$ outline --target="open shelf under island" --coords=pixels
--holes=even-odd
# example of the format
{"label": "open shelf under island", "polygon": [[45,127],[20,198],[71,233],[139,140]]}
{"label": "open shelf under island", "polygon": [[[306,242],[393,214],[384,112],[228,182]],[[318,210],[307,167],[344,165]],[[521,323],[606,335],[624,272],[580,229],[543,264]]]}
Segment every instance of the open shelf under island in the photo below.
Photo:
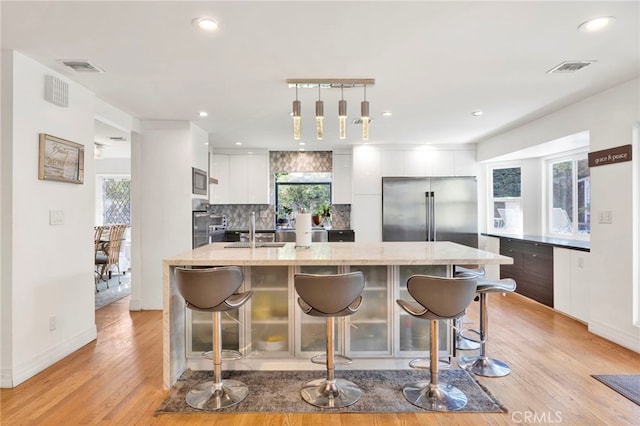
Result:
{"label": "open shelf under island", "polygon": [[[313,243],[310,248],[296,248],[294,243],[286,243],[283,247],[228,248],[229,243],[215,243],[163,260],[163,346],[164,388],[169,389],[186,368],[211,369],[210,360],[201,360],[201,352],[210,349],[211,329],[211,315],[186,311],[184,301],[175,287],[174,270],[177,266],[197,267],[233,265],[242,267],[244,272],[243,290],[253,290],[254,294],[248,303],[223,321],[223,348],[239,350],[244,356],[243,360],[225,362],[225,369],[319,369],[308,358],[325,350],[325,322],[302,314],[297,305],[292,276],[297,272],[328,274],[362,270],[366,282],[361,309],[356,314],[336,322],[338,350],[355,359],[351,368],[365,369],[386,368],[405,368],[408,358],[428,356],[428,323],[412,319],[394,303],[397,298],[410,299],[406,289],[407,278],[414,274],[451,275],[453,265],[512,264],[509,257],[449,242],[390,242],[368,243],[349,242],[345,243]],[[452,349],[449,327],[442,323],[440,335],[440,349],[449,354]]]}

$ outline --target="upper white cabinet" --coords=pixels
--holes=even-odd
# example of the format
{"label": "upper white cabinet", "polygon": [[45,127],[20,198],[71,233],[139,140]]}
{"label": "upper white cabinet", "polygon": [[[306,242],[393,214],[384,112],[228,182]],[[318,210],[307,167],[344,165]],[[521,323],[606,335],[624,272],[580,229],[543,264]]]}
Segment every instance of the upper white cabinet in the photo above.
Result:
{"label": "upper white cabinet", "polygon": [[218,180],[218,185],[211,185],[211,202],[215,204],[268,204],[269,183],[268,176],[268,155],[264,154],[212,154],[211,169],[210,175]]}
{"label": "upper white cabinet", "polygon": [[381,180],[382,175],[381,170],[381,152],[369,146],[354,147],[353,156],[353,164],[352,183],[353,195],[360,194],[381,194],[382,185]]}
{"label": "upper white cabinet", "polygon": [[352,155],[348,154],[334,154],[332,167],[333,171],[332,192],[333,199],[332,204],[351,204],[351,200],[352,190],[351,192]]}
{"label": "upper white cabinet", "polygon": [[453,165],[454,169],[454,176],[477,176],[477,169],[476,154],[475,150],[461,150],[459,151],[454,151],[454,161]]}
{"label": "upper white cabinet", "polygon": [[212,204],[229,204],[229,155],[214,154],[210,154],[209,175],[212,178],[217,180],[217,184],[210,184],[209,189],[209,202]]}

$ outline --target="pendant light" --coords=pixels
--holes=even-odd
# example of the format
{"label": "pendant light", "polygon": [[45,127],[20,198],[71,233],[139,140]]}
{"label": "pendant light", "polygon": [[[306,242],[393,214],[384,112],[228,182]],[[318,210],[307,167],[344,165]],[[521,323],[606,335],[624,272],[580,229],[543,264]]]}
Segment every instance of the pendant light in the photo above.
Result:
{"label": "pendant light", "polygon": [[366,99],[366,83],[364,86],[364,99],[361,103],[361,110],[362,132],[362,140],[369,140],[369,123],[370,119],[369,112],[369,103]]}
{"label": "pendant light", "polygon": [[301,135],[301,104],[298,98],[298,85],[296,85],[296,98],[293,102],[292,110],[293,124],[293,134],[294,140],[299,140]]}
{"label": "pendant light", "polygon": [[346,140],[346,126],[347,108],[347,104],[343,97],[343,91],[344,87],[342,84],[341,89],[341,99],[338,104],[339,129],[339,139]]}
{"label": "pendant light", "polygon": [[316,136],[318,140],[323,140],[323,120],[324,116],[323,107],[323,102],[320,98],[320,85],[318,85],[318,90],[319,94],[318,99],[315,104],[316,118]]}

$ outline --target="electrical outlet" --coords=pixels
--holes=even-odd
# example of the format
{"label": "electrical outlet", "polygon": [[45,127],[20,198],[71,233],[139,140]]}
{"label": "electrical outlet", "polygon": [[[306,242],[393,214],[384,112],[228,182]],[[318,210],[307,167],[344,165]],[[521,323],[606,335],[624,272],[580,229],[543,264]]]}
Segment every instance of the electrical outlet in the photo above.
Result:
{"label": "electrical outlet", "polygon": [[49,317],[49,331],[53,331],[56,330],[57,324],[57,317],[54,315]]}

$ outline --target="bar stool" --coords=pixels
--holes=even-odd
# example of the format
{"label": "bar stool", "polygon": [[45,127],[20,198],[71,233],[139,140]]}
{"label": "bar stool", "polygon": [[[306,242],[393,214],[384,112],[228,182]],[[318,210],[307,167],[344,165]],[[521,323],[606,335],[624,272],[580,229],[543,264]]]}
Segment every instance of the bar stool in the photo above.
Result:
{"label": "bar stool", "polygon": [[419,407],[435,411],[448,411],[459,410],[467,404],[467,397],[461,390],[453,386],[440,384],[438,380],[438,320],[459,318],[463,316],[466,309],[476,295],[476,279],[467,277],[459,278],[447,278],[423,275],[412,275],[407,282],[407,290],[415,301],[396,300],[397,304],[413,317],[430,320],[430,381],[420,381],[404,385],[403,394],[408,401]]}
{"label": "bar stool", "polygon": [[[506,278],[498,281],[478,280],[477,291],[480,298],[480,330],[464,330],[461,334],[463,338],[480,344],[480,354],[476,356],[469,356],[458,359],[458,365],[469,372],[482,376],[489,377],[501,377],[510,374],[510,366],[499,360],[486,357],[486,344],[488,336],[487,298],[489,293],[502,293],[513,292],[516,287],[516,282],[510,278]],[[464,335],[466,331],[478,335],[479,339],[475,339]]]}
{"label": "bar stool", "polygon": [[363,272],[359,271],[351,273],[328,275],[305,274],[299,273],[294,276],[295,288],[299,296],[298,303],[302,310],[307,315],[326,318],[326,355],[312,358],[312,362],[326,364],[327,375],[326,379],[317,379],[305,384],[301,390],[301,396],[308,403],[317,407],[326,408],[336,408],[345,407],[353,404],[359,400],[362,392],[357,385],[344,379],[335,379],[334,374],[334,363],[343,363],[350,364],[352,360],[343,356],[338,356],[339,360],[335,362],[334,345],[334,318],[352,315],[359,309],[362,301],[362,294],[365,284]]}
{"label": "bar stool", "polygon": [[[463,338],[459,332],[462,328],[463,323],[466,323],[463,317],[454,320],[455,340],[455,348],[458,350],[465,351],[476,350],[480,349],[480,344],[471,340]],[[454,265],[454,277],[463,277],[480,278],[486,275],[486,270],[483,266],[470,267],[458,265]]]}
{"label": "bar stool", "polygon": [[199,384],[187,393],[186,400],[187,404],[196,409],[213,411],[235,405],[245,399],[248,394],[248,388],[244,383],[234,380],[222,380],[221,370],[222,358],[221,319],[221,312],[238,308],[248,301],[254,292],[235,293],[243,283],[243,274],[241,268],[233,266],[199,269],[175,268],[176,285],[178,290],[186,302],[187,308],[197,311],[212,312],[213,320],[213,349],[212,354],[214,379],[210,381]]}

